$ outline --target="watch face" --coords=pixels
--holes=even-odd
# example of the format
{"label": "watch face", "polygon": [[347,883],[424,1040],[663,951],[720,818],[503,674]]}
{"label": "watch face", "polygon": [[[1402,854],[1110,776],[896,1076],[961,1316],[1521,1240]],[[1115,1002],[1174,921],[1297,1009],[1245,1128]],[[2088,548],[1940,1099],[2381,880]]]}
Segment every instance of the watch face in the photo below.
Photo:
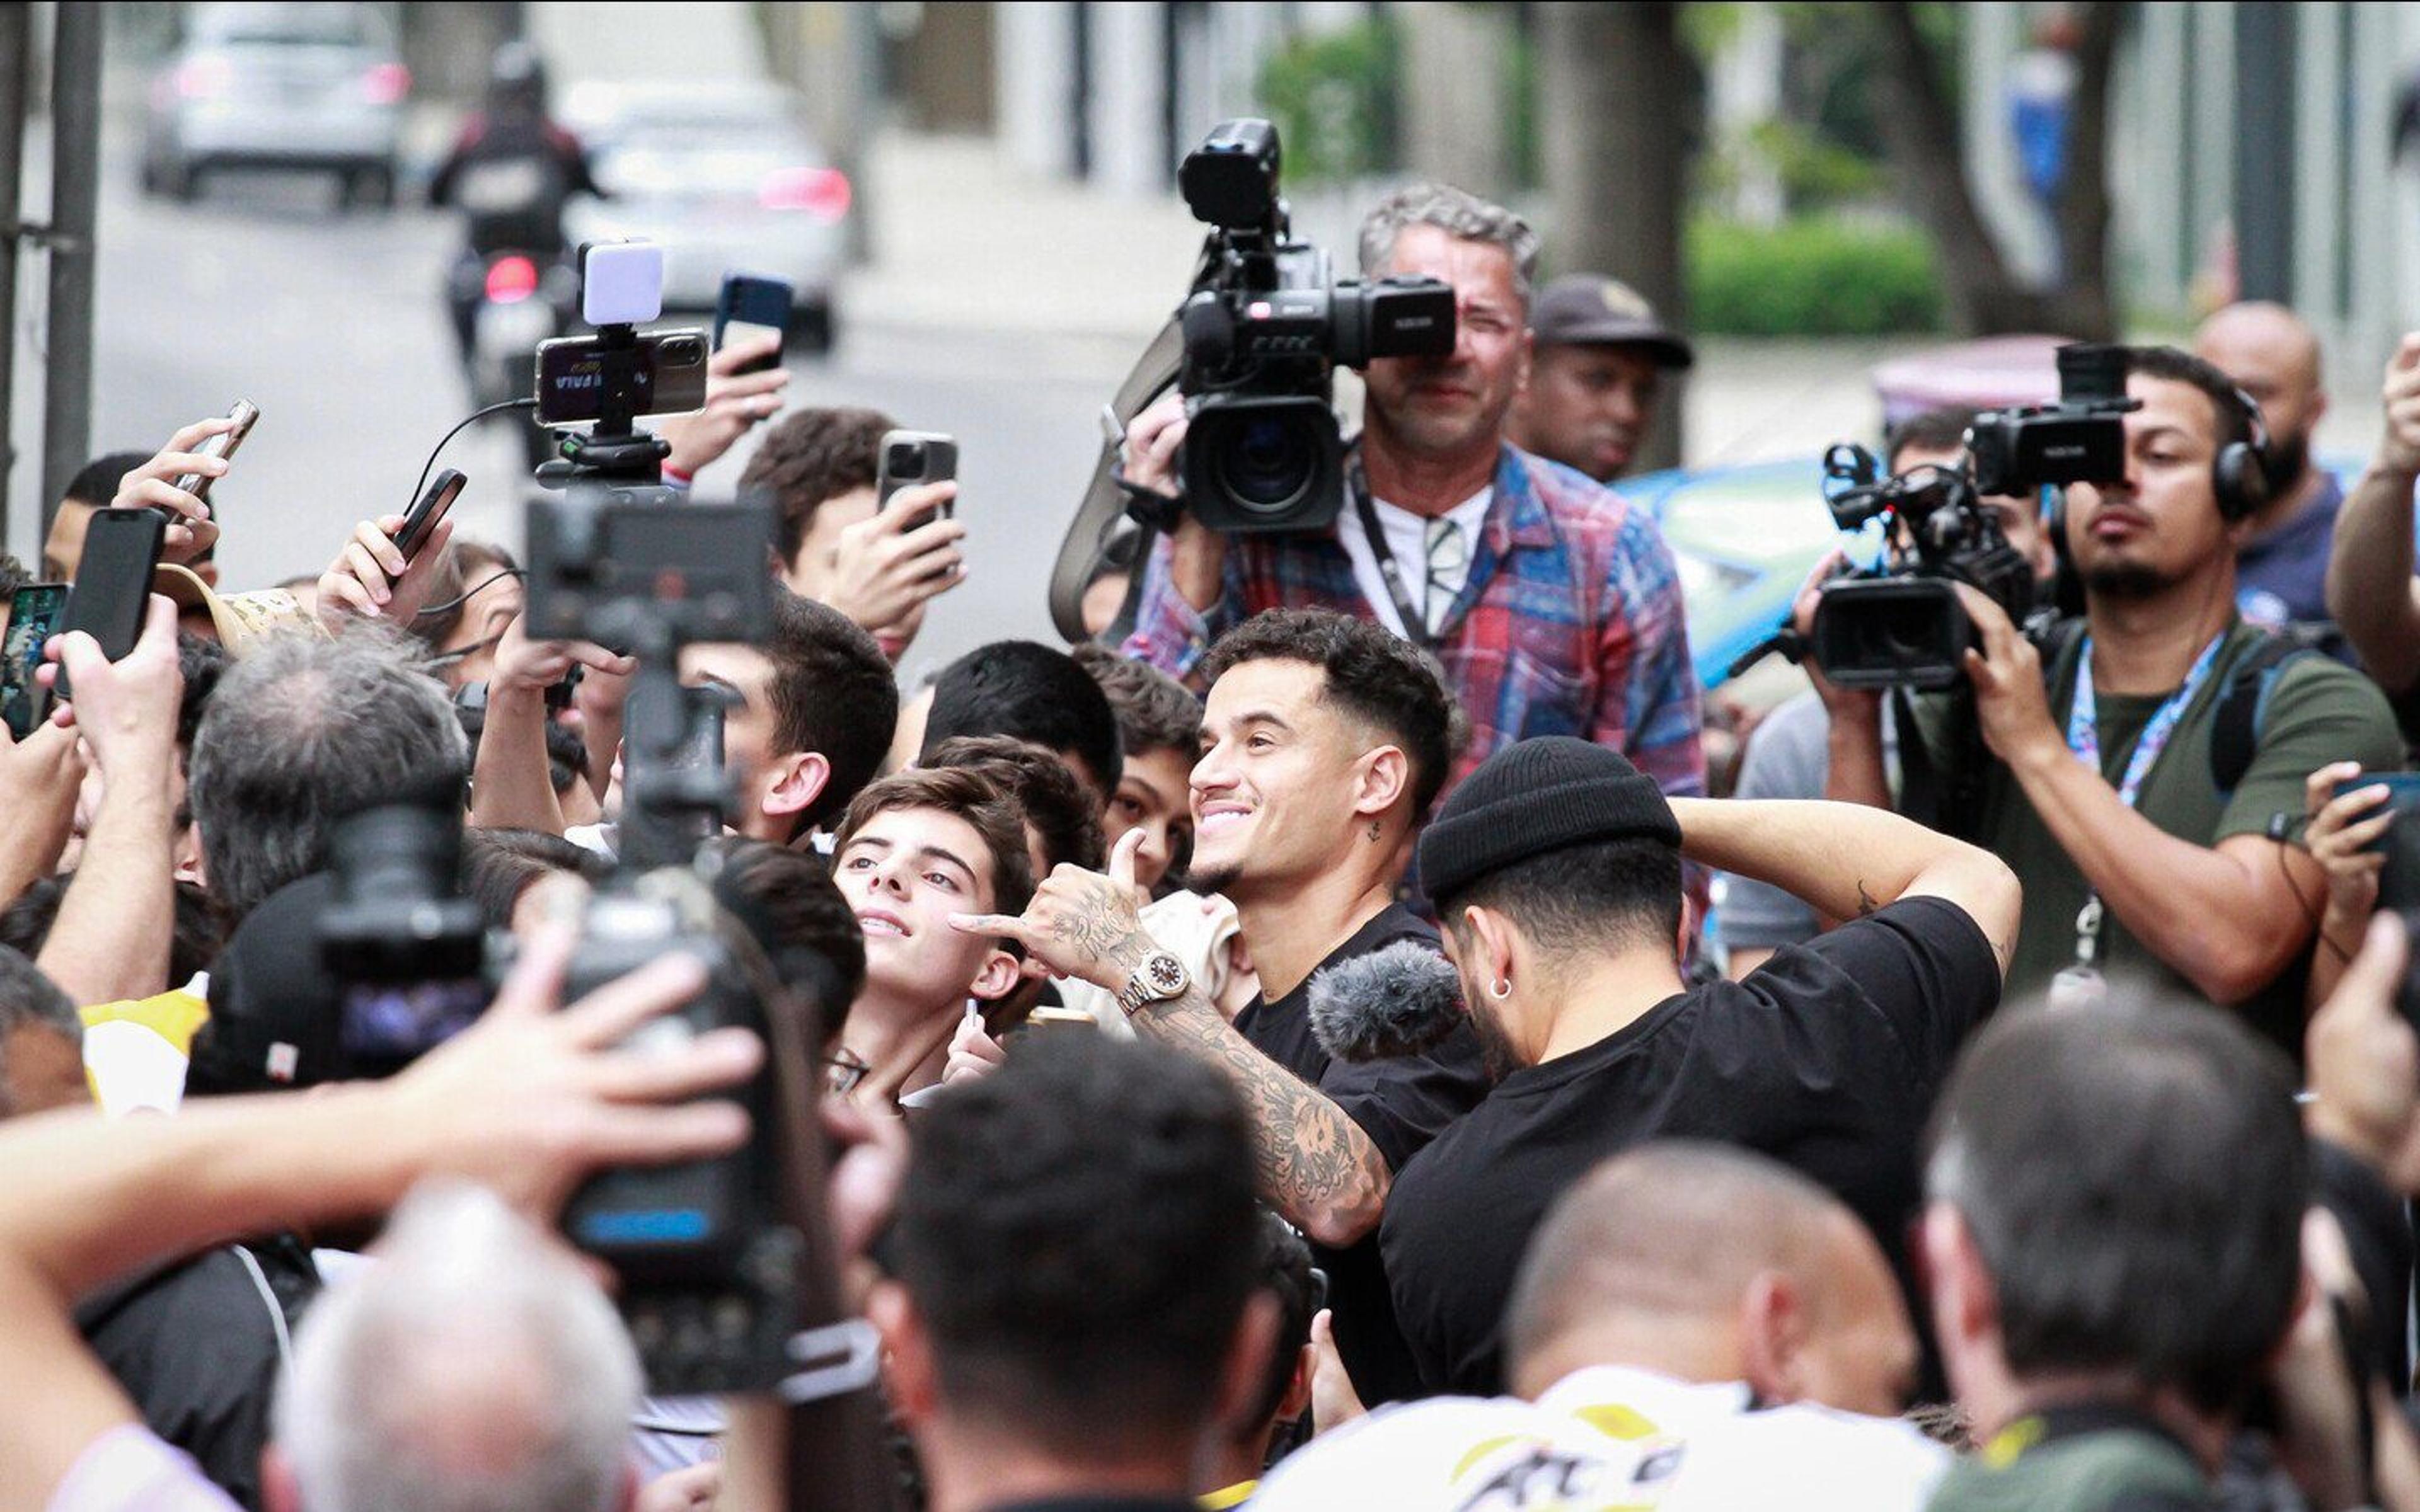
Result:
{"label": "watch face", "polygon": [[1164,995],[1172,995],[1182,991],[1187,978],[1181,964],[1173,955],[1163,952],[1153,956],[1145,963],[1145,971],[1154,989]]}

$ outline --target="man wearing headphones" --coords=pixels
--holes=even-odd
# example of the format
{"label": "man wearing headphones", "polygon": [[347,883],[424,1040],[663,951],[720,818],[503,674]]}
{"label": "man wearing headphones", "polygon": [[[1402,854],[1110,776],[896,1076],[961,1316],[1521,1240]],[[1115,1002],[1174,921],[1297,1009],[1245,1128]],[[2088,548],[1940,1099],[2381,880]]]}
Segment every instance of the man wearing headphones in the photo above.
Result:
{"label": "man wearing headphones", "polygon": [[[1947,800],[1938,818],[1992,849],[2024,880],[2024,905],[2006,1000],[2094,1001],[2117,979],[2166,987],[2235,1010],[2292,1050],[2300,1037],[2303,974],[2324,891],[2319,866],[2291,842],[2306,774],[2335,760],[2392,770],[2402,753],[2384,698],[2361,675],[2319,655],[2284,656],[2237,613],[2236,551],[2266,496],[2259,410],[2211,364],[2171,347],[2129,347],[2124,479],[2068,488],[2059,530],[2086,609],[2036,645],[1982,594],[1960,589],[1981,645],[1966,655],[1980,748],[1952,737],[1947,700],[1920,702],[1916,719]],[[1956,769],[1984,761],[1979,782],[1960,783]]]}

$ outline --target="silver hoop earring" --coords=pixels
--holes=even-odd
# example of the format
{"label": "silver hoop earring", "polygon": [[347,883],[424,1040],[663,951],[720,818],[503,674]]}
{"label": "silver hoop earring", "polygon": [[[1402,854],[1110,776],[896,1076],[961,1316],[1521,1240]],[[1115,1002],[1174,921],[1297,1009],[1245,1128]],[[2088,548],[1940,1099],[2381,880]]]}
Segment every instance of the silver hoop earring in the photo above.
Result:
{"label": "silver hoop earring", "polygon": [[1499,1001],[1508,999],[1513,988],[1508,978],[1499,977],[1490,987],[1489,991],[1492,997]]}

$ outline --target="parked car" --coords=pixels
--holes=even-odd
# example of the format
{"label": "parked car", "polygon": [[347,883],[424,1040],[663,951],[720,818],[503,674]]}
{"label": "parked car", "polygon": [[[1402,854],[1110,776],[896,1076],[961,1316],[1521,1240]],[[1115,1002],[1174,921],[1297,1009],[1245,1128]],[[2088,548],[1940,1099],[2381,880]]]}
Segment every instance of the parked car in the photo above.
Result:
{"label": "parked car", "polygon": [[334,3],[231,3],[193,6],[185,15],[183,41],[152,80],[142,175],[145,190],[182,199],[196,197],[206,176],[231,169],[299,169],[326,171],[339,180],[340,203],[394,204],[402,109],[412,82],[385,18],[372,5]]}
{"label": "parked car", "polygon": [[1834,547],[1844,544],[1823,501],[1820,461],[1810,458],[1697,471],[1672,470],[1624,479],[1616,486],[1625,500],[1651,512],[1676,557],[1694,665],[1702,687],[1710,691],[1726,683],[1731,662],[1778,627],[1809,571]]}
{"label": "parked car", "polygon": [[621,236],[646,236],[664,247],[666,311],[710,311],[726,272],[744,271],[783,279],[796,290],[791,331],[795,349],[828,350],[833,338],[832,292],[845,258],[853,189],[846,175],[830,162],[803,125],[795,93],[767,81],[707,81],[669,84],[584,83],[567,91],[561,117],[589,149],[593,173],[612,198],[576,202],[566,216],[574,242]]}

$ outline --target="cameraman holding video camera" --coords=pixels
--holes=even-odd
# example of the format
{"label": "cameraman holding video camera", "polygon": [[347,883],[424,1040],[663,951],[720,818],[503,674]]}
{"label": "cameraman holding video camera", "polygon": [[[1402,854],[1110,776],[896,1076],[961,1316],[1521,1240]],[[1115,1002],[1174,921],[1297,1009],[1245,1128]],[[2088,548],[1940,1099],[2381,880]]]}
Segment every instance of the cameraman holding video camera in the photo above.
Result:
{"label": "cameraman holding video camera", "polygon": [[[2111,979],[2150,979],[2232,1009],[2290,1048],[2300,1041],[2302,964],[2312,945],[2323,884],[2318,865],[2286,840],[2309,772],[2337,759],[2393,768],[2401,757],[2392,717],[2377,690],[2353,671],[2317,655],[2291,655],[2236,612],[2236,550],[2262,500],[2259,410],[2210,363],[2170,347],[2118,347],[2130,409],[2096,422],[2122,427],[2122,449],[2105,479],[2070,484],[2053,540],[2082,585],[2086,612],[2035,642],[1990,597],[1962,583],[1957,590],[1978,643],[1962,656],[1981,749],[1948,737],[1945,700],[1922,699],[1914,706],[1925,753],[1948,793],[1970,781],[1975,799],[1941,815],[1993,851],[2025,880],[2025,908],[2007,987],[2009,999],[2098,1000]],[[1880,786],[1878,739],[1842,747],[1870,769],[1844,776]]]}
{"label": "cameraman holding video camera", "polygon": [[[1256,613],[1274,608],[1335,609],[1376,621],[1435,656],[1475,729],[1448,786],[1501,747],[1539,734],[1578,735],[1621,750],[1670,795],[1703,791],[1699,702],[1674,563],[1652,520],[1583,475],[1521,452],[1503,439],[1507,415],[1529,375],[1528,315],[1539,239],[1517,215],[1450,186],[1419,183],[1374,206],[1361,226],[1358,255],[1366,281],[1427,273],[1450,285],[1454,318],[1450,350],[1367,360],[1364,424],[1331,524],[1223,532],[1200,518],[1202,501],[1192,497],[1150,562],[1125,653],[1189,680],[1214,640]],[[1203,409],[1171,396],[1137,414],[1125,434],[1124,482],[1133,489],[1179,498],[1182,449]],[[1276,148],[1265,148],[1272,192]]]}

